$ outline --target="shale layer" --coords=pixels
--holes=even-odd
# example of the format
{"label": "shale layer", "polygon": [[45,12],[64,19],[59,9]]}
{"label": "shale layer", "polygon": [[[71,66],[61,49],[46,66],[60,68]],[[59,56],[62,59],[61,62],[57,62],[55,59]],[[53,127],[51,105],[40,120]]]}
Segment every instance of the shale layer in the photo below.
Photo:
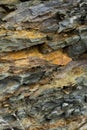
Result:
{"label": "shale layer", "polygon": [[87,130],[87,0],[37,0],[0,0],[0,130]]}

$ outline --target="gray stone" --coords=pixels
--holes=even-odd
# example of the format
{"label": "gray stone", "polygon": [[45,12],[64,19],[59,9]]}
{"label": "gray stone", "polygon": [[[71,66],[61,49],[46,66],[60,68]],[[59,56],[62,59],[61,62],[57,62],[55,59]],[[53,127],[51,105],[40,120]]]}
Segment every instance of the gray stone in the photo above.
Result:
{"label": "gray stone", "polygon": [[[51,12],[52,15],[55,14],[56,10],[55,9],[54,11],[55,7],[59,6],[59,1],[55,0],[56,1],[46,3],[46,6],[45,4],[41,4],[25,8],[23,9],[25,10],[20,9],[22,10],[18,10],[10,14],[4,18],[3,19],[3,20],[7,20],[7,22],[10,18],[10,20],[17,23],[27,21],[32,22],[32,20],[35,22],[37,22],[47,19],[48,16],[43,15],[49,13],[50,14]],[[42,18],[39,18],[40,15],[40,17],[43,16]]]}
{"label": "gray stone", "polygon": [[48,19],[50,20],[45,20],[41,25],[40,30],[45,33],[47,33],[56,32],[58,28],[57,20],[55,19]]}
{"label": "gray stone", "polygon": [[38,38],[36,39],[24,39],[20,38],[22,39],[14,38],[13,39],[11,38],[9,39],[0,39],[0,52],[5,52],[16,51],[28,48],[29,47],[40,44],[44,43],[43,42],[43,38],[39,39]]}
{"label": "gray stone", "polygon": [[71,57],[79,56],[79,55],[83,53],[87,50],[84,43],[81,41],[79,41],[79,42],[69,47],[68,52]]}
{"label": "gray stone", "polygon": [[7,94],[6,93],[10,94],[15,92],[20,86],[20,81],[19,83],[18,79],[14,79],[14,77],[9,78],[11,77],[4,79],[1,81],[0,82],[0,92],[1,94],[3,90],[3,93]]}
{"label": "gray stone", "polygon": [[73,45],[77,43],[79,43],[77,42],[81,39],[80,38],[77,34],[76,36],[74,36],[67,38],[64,40],[60,40],[56,42],[53,42],[51,41],[47,43],[49,47],[50,47],[54,50],[55,50],[69,46]]}
{"label": "gray stone", "polygon": [[66,32],[70,31],[74,29],[74,27],[73,23],[70,22],[70,19],[66,19],[68,20],[64,20],[61,22],[59,22],[59,26],[58,33],[66,31],[64,32]]}
{"label": "gray stone", "polygon": [[26,111],[25,113],[25,108],[19,108],[17,112],[16,113],[16,114],[19,119],[26,118],[27,116]]}
{"label": "gray stone", "polygon": [[35,72],[29,72],[22,75],[20,75],[21,79],[21,84],[30,84],[28,85],[33,84],[40,81],[40,80],[44,74],[44,70],[38,69],[39,70],[35,70]]}

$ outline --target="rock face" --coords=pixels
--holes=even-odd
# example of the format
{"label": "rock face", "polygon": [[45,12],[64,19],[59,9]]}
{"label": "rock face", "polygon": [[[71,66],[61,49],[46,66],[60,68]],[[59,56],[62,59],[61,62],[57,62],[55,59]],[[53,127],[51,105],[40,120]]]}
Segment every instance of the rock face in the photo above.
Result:
{"label": "rock face", "polygon": [[87,52],[87,0],[44,0],[2,0],[0,2],[0,130],[87,130]]}

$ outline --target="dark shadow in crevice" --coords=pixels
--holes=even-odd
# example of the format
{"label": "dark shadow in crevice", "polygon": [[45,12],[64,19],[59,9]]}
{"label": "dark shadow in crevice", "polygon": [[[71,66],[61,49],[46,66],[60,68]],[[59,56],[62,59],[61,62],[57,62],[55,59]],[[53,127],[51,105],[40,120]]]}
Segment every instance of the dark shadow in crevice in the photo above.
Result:
{"label": "dark shadow in crevice", "polygon": [[1,4],[0,7],[1,7],[8,13],[9,13],[15,10],[15,8],[9,8],[8,5],[5,5]]}

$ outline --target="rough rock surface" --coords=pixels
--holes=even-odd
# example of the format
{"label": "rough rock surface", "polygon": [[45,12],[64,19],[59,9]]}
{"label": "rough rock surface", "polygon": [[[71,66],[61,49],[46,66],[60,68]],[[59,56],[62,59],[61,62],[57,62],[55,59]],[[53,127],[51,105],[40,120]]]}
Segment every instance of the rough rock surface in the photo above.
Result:
{"label": "rough rock surface", "polygon": [[0,0],[0,130],[87,130],[87,0],[32,0]]}

